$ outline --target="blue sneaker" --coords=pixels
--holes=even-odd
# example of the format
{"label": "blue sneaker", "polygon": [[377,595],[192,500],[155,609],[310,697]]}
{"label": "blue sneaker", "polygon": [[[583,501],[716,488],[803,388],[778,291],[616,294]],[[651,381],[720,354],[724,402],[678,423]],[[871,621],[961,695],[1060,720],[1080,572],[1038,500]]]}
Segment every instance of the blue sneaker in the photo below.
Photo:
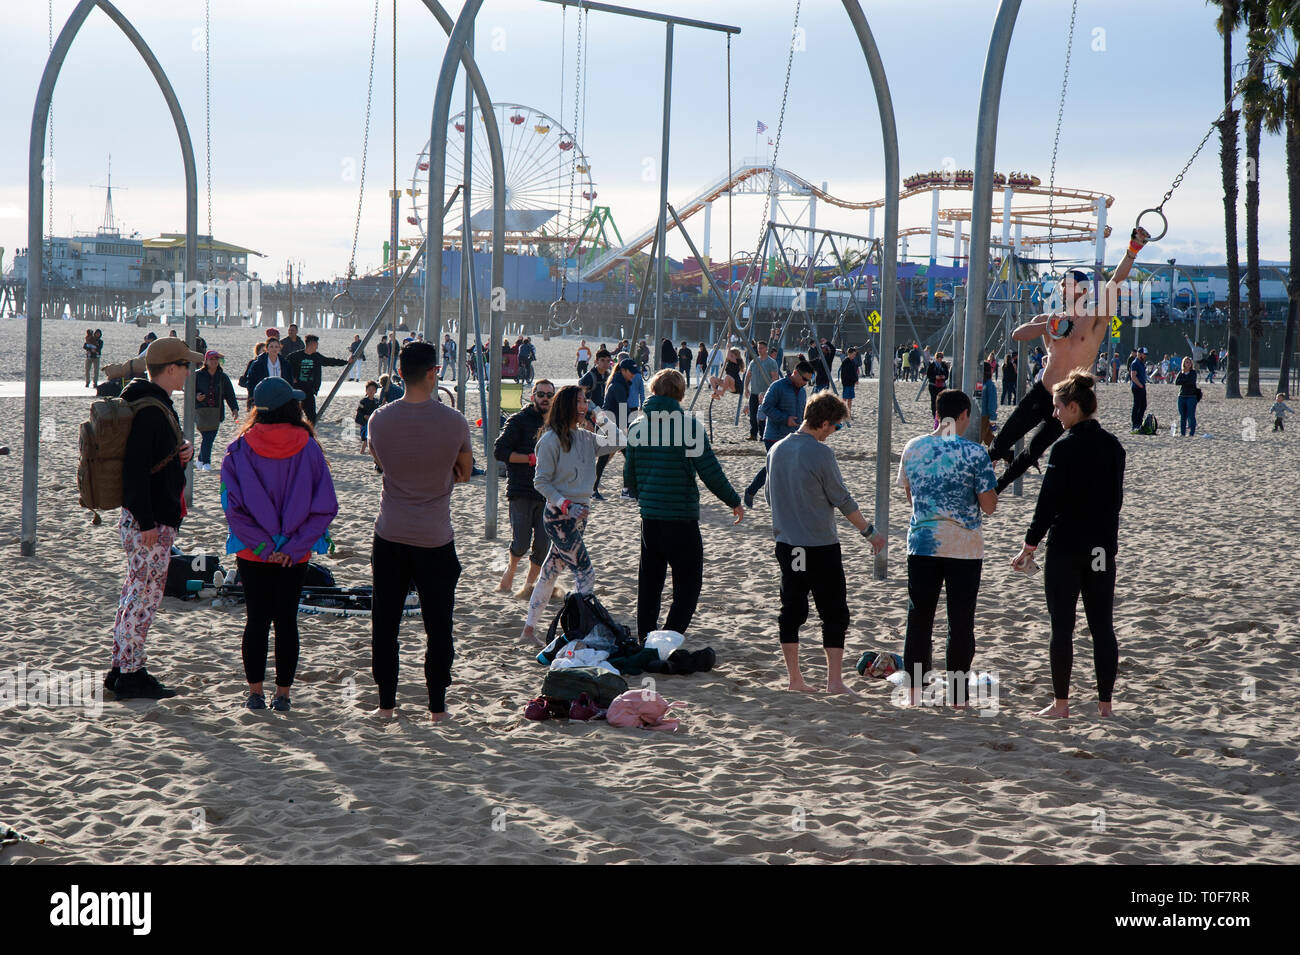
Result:
{"label": "blue sneaker", "polygon": [[277,695],[273,699],[270,705],[271,709],[278,712],[288,712],[291,708],[290,697]]}
{"label": "blue sneaker", "polygon": [[252,710],[262,710],[268,708],[263,694],[250,693],[244,708]]}

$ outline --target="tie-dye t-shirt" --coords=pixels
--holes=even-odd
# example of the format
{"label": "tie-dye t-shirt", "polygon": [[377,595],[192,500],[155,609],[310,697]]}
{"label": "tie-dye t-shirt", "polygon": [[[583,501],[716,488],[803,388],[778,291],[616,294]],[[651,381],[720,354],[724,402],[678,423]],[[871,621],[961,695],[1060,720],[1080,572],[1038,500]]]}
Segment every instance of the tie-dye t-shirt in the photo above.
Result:
{"label": "tie-dye t-shirt", "polygon": [[913,505],[908,535],[908,554],[966,559],[983,559],[983,546],[980,510],[977,495],[996,488],[996,477],[988,453],[983,446],[957,436],[932,435],[920,436],[909,441],[902,452],[897,484],[911,491]]}

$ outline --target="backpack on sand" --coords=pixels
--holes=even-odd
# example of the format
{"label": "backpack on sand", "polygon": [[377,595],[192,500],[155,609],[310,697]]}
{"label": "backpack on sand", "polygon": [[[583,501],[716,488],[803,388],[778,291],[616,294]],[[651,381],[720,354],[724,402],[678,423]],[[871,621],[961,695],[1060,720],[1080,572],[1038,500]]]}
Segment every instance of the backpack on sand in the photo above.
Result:
{"label": "backpack on sand", "polygon": [[627,682],[619,675],[598,667],[571,667],[557,670],[548,670],[539,696],[551,699],[572,702],[585,693],[601,707],[608,707],[613,700],[628,690]]}
{"label": "backpack on sand", "polygon": [[[122,469],[126,446],[135,414],[143,407],[152,406],[161,409],[175,433],[177,445],[173,452],[152,467],[150,473],[157,473],[178,453],[184,441],[179,425],[167,405],[157,398],[147,397],[131,401],[115,398],[99,398],[92,403],[89,419],[81,424],[77,476],[80,505],[95,512],[121,507],[123,491]],[[93,523],[100,523],[100,518],[96,512]]]}
{"label": "backpack on sand", "polygon": [[1154,414],[1147,413],[1138,432],[1143,435],[1155,435],[1158,431],[1158,420]]}
{"label": "backpack on sand", "polygon": [[617,622],[594,596],[571,592],[566,596],[562,607],[550,625],[543,653],[548,659],[539,656],[539,661],[549,665],[562,646],[568,642],[585,638],[598,627],[606,627],[608,637],[614,641],[614,648],[610,652],[611,656],[627,655],[641,649],[639,644],[627,627]]}

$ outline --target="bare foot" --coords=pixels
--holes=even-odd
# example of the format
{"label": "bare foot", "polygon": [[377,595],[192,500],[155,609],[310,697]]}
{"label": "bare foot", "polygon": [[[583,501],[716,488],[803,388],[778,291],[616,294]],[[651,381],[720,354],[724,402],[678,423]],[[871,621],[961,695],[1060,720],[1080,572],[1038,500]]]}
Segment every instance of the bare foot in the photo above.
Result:
{"label": "bare foot", "polygon": [[525,600],[530,597],[533,589],[533,586],[524,585],[518,590],[514,592],[513,596],[518,599]]}
{"label": "bare foot", "polygon": [[430,711],[430,720],[435,723],[450,719],[451,715],[448,711],[438,712],[434,712]]}
{"label": "bare foot", "polygon": [[1112,702],[1099,702],[1098,705],[1099,715],[1103,718],[1113,718],[1114,716]]}
{"label": "bare foot", "polygon": [[1069,715],[1068,703],[1060,702],[1055,702],[1039,711],[1037,715],[1049,718],[1067,718]]}
{"label": "bare foot", "polygon": [[791,680],[786,689],[790,691],[808,693],[816,693],[820,692],[818,688],[808,684],[801,679]]}
{"label": "bare foot", "polygon": [[395,716],[395,709],[388,709],[378,708],[372,711],[368,714],[383,720],[392,720]]}
{"label": "bare foot", "polygon": [[525,626],[521,634],[520,640],[526,643],[530,642],[534,645],[539,646],[545,646],[536,636],[533,627],[529,626]]}
{"label": "bare foot", "polygon": [[858,694],[841,681],[828,682],[827,689],[828,693],[836,695],[846,695],[856,697]]}
{"label": "bare foot", "polygon": [[496,589],[498,592],[505,593],[509,593],[513,582],[512,580],[503,578]]}

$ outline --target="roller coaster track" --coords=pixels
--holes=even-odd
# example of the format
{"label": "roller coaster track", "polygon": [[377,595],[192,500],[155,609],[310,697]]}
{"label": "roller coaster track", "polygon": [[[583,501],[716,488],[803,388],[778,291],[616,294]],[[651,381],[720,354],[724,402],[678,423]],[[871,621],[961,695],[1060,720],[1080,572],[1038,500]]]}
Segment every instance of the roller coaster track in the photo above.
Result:
{"label": "roller coaster track", "polygon": [[[740,163],[729,175],[716,180],[683,204],[674,206],[683,221],[705,208],[710,203],[754,177],[773,174],[784,187],[777,194],[811,196],[836,207],[851,210],[867,210],[884,207],[884,198],[868,201],[851,201],[833,195],[817,187],[801,176],[786,169],[751,163]],[[1053,205],[1053,228],[1060,231],[1053,241],[1062,242],[1090,241],[1094,226],[1089,223],[1055,218],[1062,214],[1092,213],[1097,199],[1104,198],[1107,208],[1113,203],[1114,197],[1101,192],[1077,189],[1057,188],[1054,193],[1045,186],[1012,183],[1011,187],[1016,194],[1047,196],[1085,201],[1066,205]],[[633,235],[623,246],[607,250],[583,269],[583,281],[596,281],[653,243],[656,226],[651,225]],[[971,192],[969,181],[939,177],[900,192],[900,200],[929,193],[934,189]],[[1013,221],[1047,228],[1048,219],[1025,219],[1025,215],[1046,217],[1049,209],[1036,207],[1013,210]],[[940,218],[945,221],[970,220],[970,210],[954,209],[941,211]],[[930,230],[924,226],[900,230],[900,235],[928,235]],[[1046,242],[1044,237],[1026,237],[1026,244]],[[1001,222],[1001,208],[995,207],[992,220]],[[940,229],[940,234],[951,237],[953,231]],[[995,184],[995,202],[998,191],[1006,186]],[[671,231],[676,225],[670,218],[667,227]],[[754,190],[760,195],[766,190]]]}

